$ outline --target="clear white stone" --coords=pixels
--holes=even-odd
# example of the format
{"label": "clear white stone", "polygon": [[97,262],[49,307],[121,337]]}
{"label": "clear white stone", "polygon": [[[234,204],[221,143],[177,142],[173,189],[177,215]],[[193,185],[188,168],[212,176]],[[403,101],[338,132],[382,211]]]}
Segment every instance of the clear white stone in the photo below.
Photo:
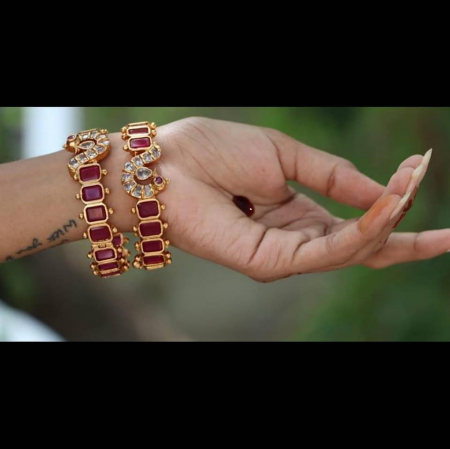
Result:
{"label": "clear white stone", "polygon": [[128,192],[130,192],[136,184],[136,182],[132,181],[130,182],[128,182],[124,184],[124,189]]}
{"label": "clear white stone", "polygon": [[110,141],[109,140],[105,140],[101,142],[103,146],[104,144],[106,148],[108,146],[110,145]]}
{"label": "clear white stone", "polygon": [[100,145],[97,145],[94,147],[95,151],[96,149],[98,153],[101,154],[106,150],[106,148]]}
{"label": "clear white stone", "polygon": [[145,163],[151,163],[153,160],[153,156],[148,152],[143,152],[145,153],[141,154],[141,158],[143,159]]}
{"label": "clear white stone", "polygon": [[156,160],[157,159],[161,156],[161,151],[159,149],[155,148],[152,151],[153,156]]}
{"label": "clear white stone", "polygon": [[88,158],[91,159],[92,159],[96,158],[98,154],[96,150],[94,149],[89,149],[86,153]]}
{"label": "clear white stone", "polygon": [[133,196],[137,198],[141,198],[143,191],[143,187],[141,185],[137,185],[135,189],[133,190],[132,195]]}
{"label": "clear white stone", "polygon": [[138,156],[137,156],[133,158],[132,161],[133,162],[135,166],[140,167],[142,167],[144,164],[142,159]]}
{"label": "clear white stone", "polygon": [[80,148],[85,149],[89,149],[91,148],[96,144],[92,141],[86,141],[88,142],[84,142],[79,145]]}
{"label": "clear white stone", "polygon": [[129,172],[133,172],[135,171],[135,167],[131,162],[127,162],[125,165],[125,170]]}
{"label": "clear white stone", "polygon": [[95,139],[99,134],[99,132],[97,131],[92,131],[91,134],[91,138]]}
{"label": "clear white stone", "polygon": [[149,178],[152,174],[152,170],[148,168],[144,167],[142,167],[137,170],[136,175],[139,180],[145,180]]}
{"label": "clear white stone", "polygon": [[153,196],[154,194],[154,193],[150,185],[145,185],[144,192],[144,196],[145,198],[149,198]]}
{"label": "clear white stone", "polygon": [[77,156],[78,161],[82,164],[84,164],[88,159],[84,153],[81,153],[81,154]]}
{"label": "clear white stone", "polygon": [[99,141],[105,139],[106,139],[106,135],[103,134],[99,136],[97,140]]}
{"label": "clear white stone", "polygon": [[72,158],[69,162],[70,167],[74,169],[76,169],[77,168],[79,164],[77,160],[74,158]]}
{"label": "clear white stone", "polygon": [[85,134],[82,136],[82,140],[85,140],[89,138],[89,135],[87,134]]}
{"label": "clear white stone", "polygon": [[133,179],[133,175],[130,173],[126,173],[122,174],[122,181],[124,182],[131,181]]}

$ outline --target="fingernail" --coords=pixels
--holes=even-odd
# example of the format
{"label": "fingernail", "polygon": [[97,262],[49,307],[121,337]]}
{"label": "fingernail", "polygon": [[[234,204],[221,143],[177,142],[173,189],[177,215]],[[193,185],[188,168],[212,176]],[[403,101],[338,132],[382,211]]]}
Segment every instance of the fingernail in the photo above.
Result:
{"label": "fingernail", "polygon": [[425,154],[421,164],[422,167],[423,165],[423,170],[418,180],[418,184],[420,184],[422,181],[427,171],[428,166],[432,155],[433,151],[431,148],[430,150],[428,150],[426,154]]}
{"label": "fingernail", "polygon": [[412,191],[405,194],[405,195],[399,202],[391,215],[390,220],[394,219],[403,209],[411,196]]}
{"label": "fingernail", "polygon": [[432,149],[430,149],[424,156],[420,164],[413,172],[409,183],[406,192],[408,193],[412,191],[419,186],[423,179],[426,173],[432,153]]}

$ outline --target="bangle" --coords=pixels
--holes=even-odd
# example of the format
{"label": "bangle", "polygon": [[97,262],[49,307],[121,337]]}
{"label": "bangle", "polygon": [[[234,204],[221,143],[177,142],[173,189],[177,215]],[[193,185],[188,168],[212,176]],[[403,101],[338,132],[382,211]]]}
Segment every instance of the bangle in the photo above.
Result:
{"label": "bangle", "polygon": [[125,192],[138,200],[136,207],[132,209],[132,213],[137,215],[140,223],[132,228],[136,237],[140,237],[139,241],[135,243],[135,248],[138,252],[133,263],[133,267],[151,270],[161,268],[172,263],[171,254],[166,250],[170,244],[169,240],[164,240],[163,233],[169,224],[161,222],[161,212],[165,210],[165,206],[156,199],[156,195],[162,191],[170,181],[158,174],[156,168],[150,166],[159,160],[161,156],[161,147],[151,139],[156,136],[156,124],[147,122],[131,123],[122,128],[122,138],[126,143],[123,149],[133,155],[132,159],[125,163],[121,179]]}
{"label": "bangle", "polygon": [[129,269],[128,252],[124,245],[128,241],[122,234],[118,232],[117,228],[108,224],[109,216],[113,214],[113,209],[107,207],[105,203],[105,196],[110,193],[109,188],[104,188],[101,182],[103,176],[107,176],[107,171],[101,168],[100,162],[107,157],[111,149],[111,143],[107,135],[108,131],[104,129],[93,129],[69,136],[63,148],[76,154],[68,163],[69,174],[81,184],[80,193],[75,196],[85,204],[84,211],[79,215],[80,219],[84,219],[89,226],[83,237],[90,240],[92,248],[87,257],[94,260],[90,265],[94,275],[104,278],[118,276]]}

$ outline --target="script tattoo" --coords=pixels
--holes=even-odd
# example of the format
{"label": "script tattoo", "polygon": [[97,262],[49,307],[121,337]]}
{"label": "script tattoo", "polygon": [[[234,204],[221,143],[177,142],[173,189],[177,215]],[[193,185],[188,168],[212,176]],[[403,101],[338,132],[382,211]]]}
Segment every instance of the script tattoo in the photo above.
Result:
{"label": "script tattoo", "polygon": [[77,224],[75,220],[71,219],[65,224],[60,228],[59,228],[52,233],[47,239],[48,242],[54,242],[58,240],[61,237],[67,234],[70,230],[70,228],[74,227],[77,228]]}
{"label": "script tattoo", "polygon": [[38,238],[34,238],[31,245],[16,252],[16,254],[21,254],[25,252],[31,251],[35,249],[39,246],[42,246],[42,244],[39,240]]}

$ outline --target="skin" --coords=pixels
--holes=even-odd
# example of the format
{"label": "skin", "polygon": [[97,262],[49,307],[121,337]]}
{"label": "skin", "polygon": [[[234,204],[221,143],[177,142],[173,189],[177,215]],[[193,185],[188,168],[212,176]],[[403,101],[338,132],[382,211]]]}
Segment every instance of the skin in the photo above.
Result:
{"label": "skin", "polygon": [[[403,162],[385,188],[363,174],[349,161],[307,146],[275,130],[201,118],[188,118],[159,128],[156,140],[162,147],[163,155],[157,171],[172,181],[158,197],[167,207],[163,217],[170,225],[165,235],[175,247],[238,271],[258,281],[267,282],[297,274],[328,271],[361,264],[373,268],[382,268],[399,263],[436,257],[450,250],[450,229],[417,233],[393,233],[395,227],[411,206],[428,166],[429,156],[415,155]],[[78,216],[84,205],[75,199],[80,187],[68,174],[66,167],[71,154],[62,151],[47,156],[0,165],[0,221],[2,228],[0,235],[0,261],[19,258],[57,245],[80,240],[87,226]],[[118,133],[110,135],[113,150],[101,166],[109,171],[102,183],[112,191],[105,202],[116,211],[109,221],[123,232],[130,232],[137,221],[130,211],[137,202],[123,191],[120,181],[122,167],[132,156],[121,149],[124,143]],[[306,196],[297,193],[287,185],[286,180],[293,180],[339,202],[368,211],[360,218],[345,221],[333,215]],[[232,203],[234,195],[244,195],[255,205],[255,213],[250,219]]]}

